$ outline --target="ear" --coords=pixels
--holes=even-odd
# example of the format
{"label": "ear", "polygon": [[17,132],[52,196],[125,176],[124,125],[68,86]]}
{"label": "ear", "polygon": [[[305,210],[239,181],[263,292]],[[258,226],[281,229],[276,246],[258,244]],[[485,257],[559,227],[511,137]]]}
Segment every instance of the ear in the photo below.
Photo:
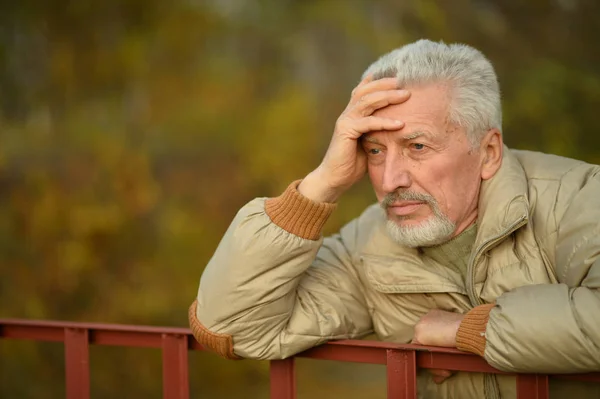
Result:
{"label": "ear", "polygon": [[480,145],[480,153],[482,156],[482,162],[481,177],[483,180],[487,180],[493,177],[499,169],[502,163],[503,155],[503,145],[502,136],[499,130],[495,128],[488,131],[482,139]]}

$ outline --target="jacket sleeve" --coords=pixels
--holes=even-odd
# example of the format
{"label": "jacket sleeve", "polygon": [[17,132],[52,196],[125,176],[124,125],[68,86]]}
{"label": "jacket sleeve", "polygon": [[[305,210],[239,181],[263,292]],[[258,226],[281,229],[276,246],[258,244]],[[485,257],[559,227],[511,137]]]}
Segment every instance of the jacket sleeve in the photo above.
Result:
{"label": "jacket sleeve", "polygon": [[[596,371],[600,370],[600,174],[597,169],[587,175],[583,181],[566,180],[564,189],[559,190],[555,214],[557,224],[555,253],[555,267],[559,284],[551,284],[524,286],[501,295],[494,306],[484,305],[475,308],[467,314],[461,325],[457,339],[459,348],[482,354],[492,366],[502,370],[517,372],[568,373]],[[573,190],[573,185],[580,186]]]}
{"label": "jacket sleeve", "polygon": [[[197,298],[190,310],[190,325],[197,340],[205,346],[228,358],[240,358],[269,359],[284,358],[332,339],[355,338],[368,334],[372,328],[367,306],[354,270],[350,253],[340,234],[323,240],[320,229],[335,205],[316,203],[297,193],[295,181],[280,197],[269,199],[255,199],[240,210],[227,231],[202,275]],[[352,230],[351,224],[345,230]]]}

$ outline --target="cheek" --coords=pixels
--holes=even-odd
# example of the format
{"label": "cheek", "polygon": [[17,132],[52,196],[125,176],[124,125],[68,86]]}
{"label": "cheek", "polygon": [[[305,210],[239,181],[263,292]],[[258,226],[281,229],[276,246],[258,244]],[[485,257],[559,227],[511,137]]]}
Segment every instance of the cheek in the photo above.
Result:
{"label": "cheek", "polygon": [[457,209],[461,209],[468,205],[467,200],[472,194],[472,192],[477,185],[475,181],[477,174],[472,165],[460,165],[449,163],[444,163],[431,168],[427,173],[427,177],[421,179],[425,190],[436,199],[441,210],[447,214],[453,214]]}
{"label": "cheek", "polygon": [[480,184],[480,173],[476,164],[472,163],[468,163],[463,165],[458,165],[453,169],[449,169],[456,171],[446,179],[447,183],[445,189],[448,199],[448,206],[449,210],[457,210],[461,211],[468,207],[472,204],[474,198],[477,194]]}
{"label": "cheek", "polygon": [[382,189],[383,173],[383,169],[377,166],[369,165],[368,166],[367,170],[370,181],[375,193],[378,200],[381,201],[385,197],[386,193],[384,193]]}
{"label": "cheek", "polygon": [[480,166],[476,161],[476,159],[469,159],[469,162],[466,162],[462,165],[458,165],[457,169],[457,178],[458,183],[465,187],[466,189],[478,186],[481,179],[481,170]]}

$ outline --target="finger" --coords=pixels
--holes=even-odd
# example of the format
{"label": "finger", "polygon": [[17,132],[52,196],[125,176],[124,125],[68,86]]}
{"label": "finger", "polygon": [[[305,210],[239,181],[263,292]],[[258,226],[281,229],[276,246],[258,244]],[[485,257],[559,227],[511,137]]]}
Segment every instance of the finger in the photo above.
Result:
{"label": "finger", "polygon": [[351,95],[351,99],[354,98],[358,91],[368,83],[372,81],[372,75],[367,75],[366,77],[362,79],[356,87],[352,90]]}
{"label": "finger", "polygon": [[351,103],[359,99],[363,96],[369,93],[377,91],[397,89],[398,87],[398,82],[396,78],[384,78],[372,81],[370,77],[366,77],[352,92],[351,97]]}
{"label": "finger", "polygon": [[453,375],[453,372],[449,371],[450,370],[434,369],[429,369],[428,371],[431,375],[432,373],[432,378],[435,383],[440,384]]}
{"label": "finger", "polygon": [[361,86],[373,80],[373,76],[374,75],[370,74],[368,75],[367,75],[361,80],[357,86]]}
{"label": "finger", "polygon": [[439,369],[428,369],[428,372],[435,376],[447,378],[451,376],[453,373],[453,372],[449,370]]}
{"label": "finger", "polygon": [[348,126],[349,130],[356,132],[357,136],[370,132],[379,131],[389,130],[390,131],[399,130],[405,126],[404,122],[402,121],[386,118],[372,116],[368,116],[360,119],[352,120],[352,125]]}
{"label": "finger", "polygon": [[436,384],[440,384],[444,382],[448,377],[438,376],[433,376],[433,380]]}
{"label": "finger", "polygon": [[351,94],[351,97],[353,97],[358,90],[366,85],[367,83],[372,82],[373,77],[371,73],[370,75],[365,76],[353,90]]}
{"label": "finger", "polygon": [[399,104],[407,101],[410,96],[410,91],[399,89],[401,90],[389,90],[370,93],[360,98],[348,112],[352,115],[357,116],[366,116],[370,115],[377,110],[393,104]]}

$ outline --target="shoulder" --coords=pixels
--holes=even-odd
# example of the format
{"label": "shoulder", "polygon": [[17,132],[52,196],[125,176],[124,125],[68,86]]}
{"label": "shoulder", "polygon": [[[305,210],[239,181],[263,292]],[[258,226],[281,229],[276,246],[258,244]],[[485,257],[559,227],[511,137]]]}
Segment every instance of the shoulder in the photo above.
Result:
{"label": "shoulder", "polygon": [[339,237],[351,253],[359,253],[369,241],[385,227],[386,219],[385,213],[379,204],[375,203],[365,209],[359,216],[348,223],[341,228],[339,233]]}
{"label": "shoulder", "polygon": [[597,185],[600,174],[600,166],[561,156],[530,151],[516,150],[511,150],[523,168],[530,188],[530,195],[537,193],[537,201],[551,200],[554,204],[557,211],[567,207],[573,198],[590,182]]}
{"label": "shoulder", "polygon": [[556,155],[524,150],[514,150],[510,149],[511,153],[515,156],[523,168],[528,180],[534,179],[543,180],[553,180],[560,181],[566,178],[577,179],[578,177],[584,178],[587,173],[598,171],[599,166],[590,164],[579,160]]}

